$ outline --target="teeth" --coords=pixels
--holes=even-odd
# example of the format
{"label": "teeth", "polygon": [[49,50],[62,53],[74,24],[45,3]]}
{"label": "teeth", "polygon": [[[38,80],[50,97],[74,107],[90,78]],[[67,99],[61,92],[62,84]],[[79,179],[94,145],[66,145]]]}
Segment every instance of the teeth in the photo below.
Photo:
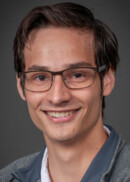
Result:
{"label": "teeth", "polygon": [[47,112],[48,115],[52,117],[59,118],[66,117],[74,113],[76,111],[70,111],[66,112]]}

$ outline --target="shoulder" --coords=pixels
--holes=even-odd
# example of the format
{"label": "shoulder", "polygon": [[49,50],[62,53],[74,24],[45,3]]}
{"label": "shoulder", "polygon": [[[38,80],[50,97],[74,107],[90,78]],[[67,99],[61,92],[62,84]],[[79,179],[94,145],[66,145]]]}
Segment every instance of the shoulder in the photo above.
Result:
{"label": "shoulder", "polygon": [[130,171],[130,144],[128,144],[126,143],[122,150],[120,152],[118,158],[118,163],[121,164],[119,165],[124,167],[125,164],[125,167],[128,167]]}
{"label": "shoulder", "polygon": [[[121,156],[125,158],[129,157],[130,159],[130,142],[129,144],[127,143],[126,143],[120,154]],[[129,160],[129,162],[130,162],[130,161]]]}
{"label": "shoulder", "polygon": [[13,162],[7,166],[0,170],[0,181],[3,182],[4,182],[11,179],[12,175],[10,175],[19,169],[28,167],[37,156],[38,156],[39,152],[38,152],[36,153],[35,153],[25,157],[23,157]]}
{"label": "shoulder", "polygon": [[122,180],[122,181],[126,182],[130,181],[130,144],[125,144],[124,146],[117,156],[116,155],[115,161],[115,165],[113,171],[112,177],[113,181],[116,180],[117,182]]}

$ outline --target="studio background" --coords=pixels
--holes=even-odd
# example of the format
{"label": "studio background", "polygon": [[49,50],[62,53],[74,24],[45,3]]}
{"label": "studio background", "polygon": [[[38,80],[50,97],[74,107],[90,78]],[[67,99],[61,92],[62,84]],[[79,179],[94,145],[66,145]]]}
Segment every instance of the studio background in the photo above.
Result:
{"label": "studio background", "polygon": [[[20,1],[16,0],[5,0],[0,2],[0,65],[1,63],[0,70],[0,118],[0,168],[1,168],[13,161],[23,156],[28,155],[37,151],[40,151],[44,144],[43,136],[41,132],[36,128],[32,122],[28,113],[27,107],[25,102],[21,100],[20,96],[18,94],[16,86],[16,78],[13,66],[13,49],[12,51],[13,41],[17,27],[27,12],[36,6],[50,4],[55,3],[66,2],[62,0],[24,0]],[[117,70],[116,77],[116,84],[112,94],[106,99],[106,106],[105,113],[104,122],[109,124],[113,126],[129,143],[130,141],[130,74],[130,19],[129,21],[130,13],[130,0],[71,0],[69,1],[77,3],[84,5],[88,7],[94,12],[95,16],[110,26],[110,27],[114,32],[117,36],[119,43],[120,64]]]}

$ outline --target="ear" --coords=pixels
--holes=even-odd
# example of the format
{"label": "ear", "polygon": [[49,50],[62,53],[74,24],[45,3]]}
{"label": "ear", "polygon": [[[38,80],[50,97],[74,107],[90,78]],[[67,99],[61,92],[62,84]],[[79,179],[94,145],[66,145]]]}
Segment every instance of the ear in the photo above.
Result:
{"label": "ear", "polygon": [[107,71],[103,79],[103,96],[107,96],[110,95],[115,85],[115,73],[113,69],[111,67],[108,72]]}
{"label": "ear", "polygon": [[23,90],[21,86],[20,79],[20,77],[19,79],[17,75],[16,74],[17,87],[19,93],[21,97],[24,101],[26,100],[25,93],[24,95]]}

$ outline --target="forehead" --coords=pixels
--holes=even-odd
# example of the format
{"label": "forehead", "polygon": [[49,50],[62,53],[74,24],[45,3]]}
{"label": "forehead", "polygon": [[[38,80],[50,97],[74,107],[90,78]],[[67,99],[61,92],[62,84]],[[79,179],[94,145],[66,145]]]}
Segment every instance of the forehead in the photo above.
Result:
{"label": "forehead", "polygon": [[43,29],[33,30],[29,36],[27,43],[24,50],[25,66],[27,69],[29,66],[36,65],[41,65],[50,67],[52,66],[57,69],[64,66],[64,65],[77,63],[81,61],[82,62],[88,62],[92,64],[94,64],[94,41],[93,34],[92,32],[87,30],[85,31],[77,30],[70,28],[62,28],[48,27],[50,28]]}
{"label": "forehead", "polygon": [[85,36],[87,40],[89,36],[90,40],[93,36],[93,31],[88,29],[77,28],[71,27],[58,27],[51,26],[44,28],[44,27],[33,29],[30,33],[28,37],[28,42],[32,43],[35,39],[36,41],[36,37],[39,35],[42,35],[43,32],[44,36],[49,35],[50,38],[54,36],[52,35],[58,35],[56,34],[60,35],[64,34],[66,36],[71,34],[72,36],[72,34],[75,35],[77,34],[79,36]]}

